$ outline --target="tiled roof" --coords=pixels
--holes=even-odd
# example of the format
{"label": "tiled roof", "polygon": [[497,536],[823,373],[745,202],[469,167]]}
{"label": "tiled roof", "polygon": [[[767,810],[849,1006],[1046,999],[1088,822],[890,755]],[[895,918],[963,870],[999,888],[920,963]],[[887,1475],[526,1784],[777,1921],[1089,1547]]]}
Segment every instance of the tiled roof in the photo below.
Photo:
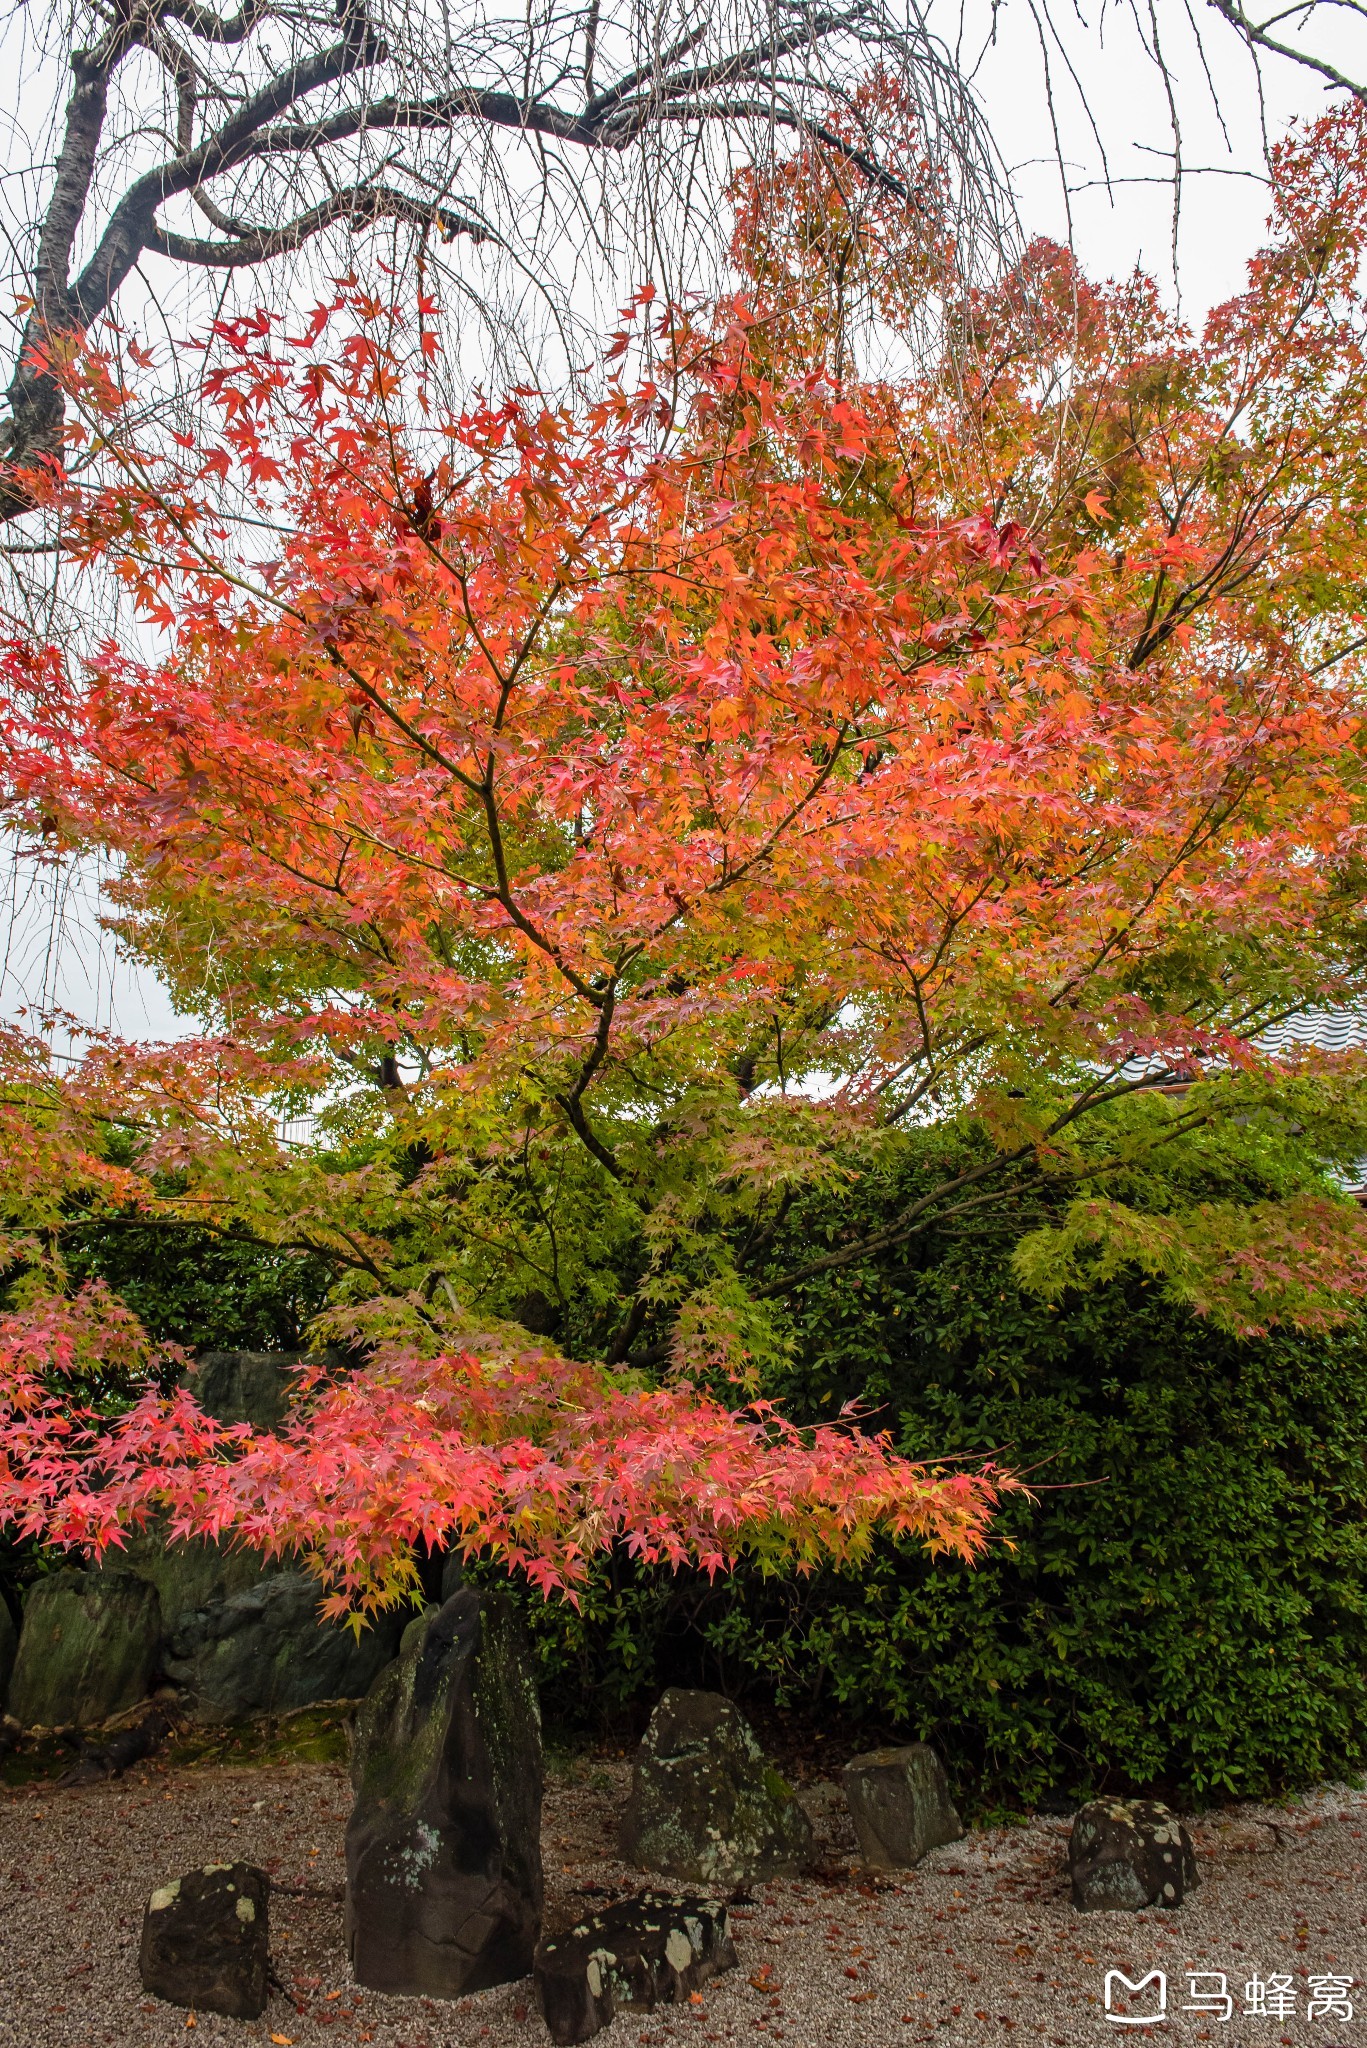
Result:
{"label": "tiled roof", "polygon": [[1253,1042],[1266,1051],[1279,1053],[1299,1045],[1312,1046],[1318,1049],[1337,1053],[1367,1046],[1367,1003],[1348,1006],[1305,1010],[1257,1034]]}

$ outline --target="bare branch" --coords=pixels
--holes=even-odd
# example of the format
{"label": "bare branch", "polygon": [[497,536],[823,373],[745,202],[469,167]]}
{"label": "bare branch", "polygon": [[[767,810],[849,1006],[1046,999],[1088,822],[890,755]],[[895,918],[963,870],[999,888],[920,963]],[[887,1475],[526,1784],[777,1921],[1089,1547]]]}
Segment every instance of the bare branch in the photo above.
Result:
{"label": "bare branch", "polygon": [[221,242],[207,241],[152,228],[145,246],[178,262],[227,268],[256,264],[300,247],[310,237],[339,222],[355,228],[389,218],[438,226],[447,240],[461,233],[478,242],[490,239],[487,226],[466,219],[443,206],[416,200],[393,188],[357,186],[340,193],[278,228],[244,229],[234,222],[235,239]]}
{"label": "bare branch", "polygon": [[[1326,59],[1271,35],[1267,26],[1255,23],[1236,0],[1208,0],[1218,13],[1241,33],[1249,45],[1268,50],[1318,74],[1331,85],[1346,91],[1367,104],[1367,87],[1356,82]],[[1294,11],[1302,16],[1310,12],[1310,8],[1299,8]],[[1278,22],[1286,16],[1280,15],[1272,18]]]}

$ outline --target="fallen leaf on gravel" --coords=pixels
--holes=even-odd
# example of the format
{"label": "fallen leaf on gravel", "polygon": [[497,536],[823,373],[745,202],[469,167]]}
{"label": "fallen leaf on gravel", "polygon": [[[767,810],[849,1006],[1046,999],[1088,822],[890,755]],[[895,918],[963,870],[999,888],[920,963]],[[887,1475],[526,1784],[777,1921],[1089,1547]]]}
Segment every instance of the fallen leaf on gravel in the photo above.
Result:
{"label": "fallen leaf on gravel", "polygon": [[293,2042],[294,2038],[273,2032],[270,2037],[271,2042],[278,2048],[293,2048]]}

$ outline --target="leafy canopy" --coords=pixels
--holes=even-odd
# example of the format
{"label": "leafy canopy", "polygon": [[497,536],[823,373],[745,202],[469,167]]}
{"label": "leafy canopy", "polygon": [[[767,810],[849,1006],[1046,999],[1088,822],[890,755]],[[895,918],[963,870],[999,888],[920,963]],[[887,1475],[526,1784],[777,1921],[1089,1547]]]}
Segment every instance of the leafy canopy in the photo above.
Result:
{"label": "leafy canopy", "polygon": [[[304,1546],[346,1594],[394,1591],[416,1534],[494,1547],[556,1584],[618,1536],[665,1558],[857,1548],[880,1520],[970,1553],[980,1540],[992,1480],[901,1465],[868,1434],[795,1435],[765,1408],[731,1416],[720,1396],[791,1347],[787,1303],[812,1278],[1006,1202],[1031,1214],[1018,1272],[1045,1295],[1136,1265],[1231,1332],[1330,1325],[1367,1280],[1367,1233],[1332,1173],[1367,1151],[1362,1057],[1267,1052],[1258,1035],[1278,1017],[1363,993],[1361,821],[1367,130],[1348,112],[1295,135],[1278,153],[1270,234],[1240,297],[1189,334],[1142,277],[1100,287],[1048,245],[956,316],[945,360],[901,378],[854,375],[839,281],[849,238],[891,230],[853,212],[818,161],[795,163],[789,204],[740,214],[747,294],[702,316],[636,302],[608,349],[604,396],[576,411],[527,390],[446,413],[429,381],[431,336],[352,280],[298,332],[268,312],[217,327],[207,343],[203,429],[159,441],[106,357],[74,353],[58,366],[86,436],[79,460],[33,480],[63,518],[68,561],[115,575],[146,624],[85,659],[18,637],[8,651],[7,765],[13,812],[44,844],[116,853],[120,929],[209,1028],[170,1049],[98,1042],[60,1079],[33,1038],[4,1040],[6,1253],[18,1273],[7,1331],[7,1511],[35,1529],[87,1539],[161,1504],[177,1524]],[[319,1334],[352,1345],[364,1368],[310,1383],[285,1434],[246,1442],[151,1396],[97,1441],[76,1434],[50,1359],[139,1340],[98,1289],[70,1298],[63,1245],[108,1212],[243,1233],[328,1259],[337,1277]],[[799,1191],[849,1187],[936,1118],[956,1126],[951,1165],[875,1234],[803,1256],[782,1226]],[[318,1143],[282,1145],[279,1111],[315,1105]],[[892,329],[911,318],[904,277],[872,311]]]}

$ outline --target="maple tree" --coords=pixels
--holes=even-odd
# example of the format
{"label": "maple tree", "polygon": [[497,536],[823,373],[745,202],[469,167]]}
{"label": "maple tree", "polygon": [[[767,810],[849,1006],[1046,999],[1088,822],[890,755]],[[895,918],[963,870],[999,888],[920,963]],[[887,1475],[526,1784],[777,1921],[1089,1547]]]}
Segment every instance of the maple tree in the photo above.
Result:
{"label": "maple tree", "polygon": [[[100,1041],[59,1075],[39,1037],[4,1038],[5,1322],[0,1511],[34,1534],[97,1545],[156,1508],[174,1527],[304,1551],[346,1603],[401,1591],[418,1538],[491,1548],[552,1587],[614,1540],[668,1561],[854,1554],[883,1525],[973,1555],[1002,1475],[914,1467],[863,1426],[797,1432],[761,1401],[730,1409],[791,1343],[784,1304],[819,1273],[1005,1209],[1031,1216],[1016,1270],[1046,1294],[1131,1266],[1229,1330],[1327,1326],[1367,1284],[1367,1225],[1333,1175],[1367,1151],[1363,1056],[1260,1046],[1269,1022],[1363,993],[1362,711],[1367,129],[1349,112],[1296,133],[1277,153],[1271,233],[1241,296],[1189,334],[1142,277],[1102,287],[1042,243],[995,291],[951,309],[944,359],[898,378],[856,375],[834,270],[850,235],[893,235],[893,195],[858,217],[822,159],[794,158],[790,203],[739,210],[745,294],[704,315],[637,301],[609,346],[602,398],[575,411],[527,390],[445,414],[427,381],[431,336],[352,280],[299,331],[268,313],[222,325],[208,344],[204,431],[156,443],[110,358],[86,351],[50,365],[84,424],[84,460],[31,479],[61,527],[70,573],[111,573],[146,624],[81,659],[17,634],[7,654],[6,772],[12,812],[42,845],[114,851],[119,928],[208,1029],[170,1048]],[[112,1360],[136,1393],[159,1363],[128,1312],[99,1288],[67,1289],[62,1246],[91,1219],[126,1217],[307,1247],[338,1276],[318,1334],[351,1349],[347,1370],[310,1367],[288,1427],[256,1436],[214,1425],[182,1388],[99,1426],[71,1391]],[[787,1222],[813,1188],[835,1196],[937,1121],[956,1134],[952,1165],[878,1232],[792,1255]],[[897,265],[871,314],[893,331],[914,312]],[[279,1114],[312,1105],[314,1143],[283,1144]]]}

